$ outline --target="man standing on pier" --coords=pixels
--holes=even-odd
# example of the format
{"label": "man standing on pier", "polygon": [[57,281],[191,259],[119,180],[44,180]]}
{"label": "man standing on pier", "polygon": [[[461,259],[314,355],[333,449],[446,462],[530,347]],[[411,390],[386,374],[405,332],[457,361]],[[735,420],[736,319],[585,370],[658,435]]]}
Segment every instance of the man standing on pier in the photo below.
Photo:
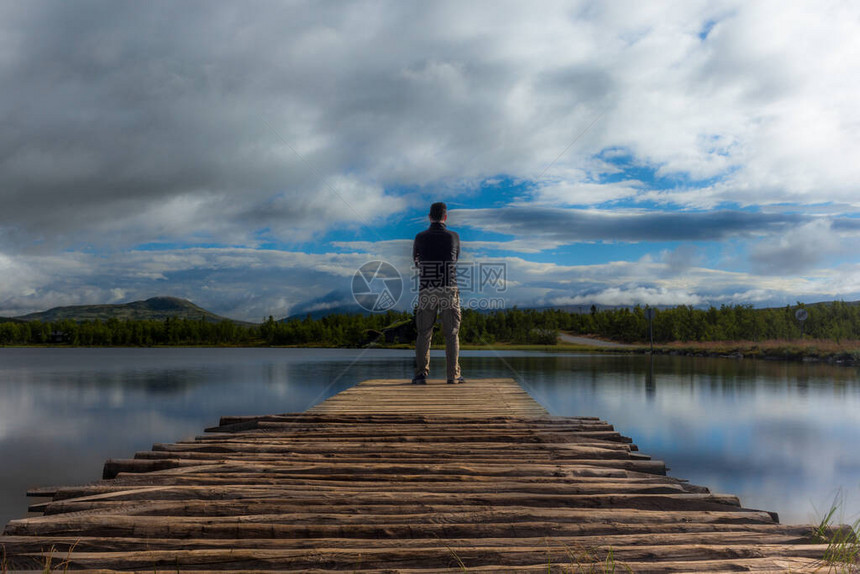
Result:
{"label": "man standing on pier", "polygon": [[412,384],[425,384],[429,372],[431,339],[437,312],[441,315],[442,326],[445,340],[447,379],[448,384],[465,383],[460,375],[459,358],[459,331],[461,320],[461,312],[455,266],[460,254],[459,235],[446,228],[447,208],[445,203],[437,202],[431,206],[429,216],[431,223],[428,229],[417,234],[413,246],[413,260],[419,272],[419,293],[417,307],[415,311],[417,332],[415,370]]}

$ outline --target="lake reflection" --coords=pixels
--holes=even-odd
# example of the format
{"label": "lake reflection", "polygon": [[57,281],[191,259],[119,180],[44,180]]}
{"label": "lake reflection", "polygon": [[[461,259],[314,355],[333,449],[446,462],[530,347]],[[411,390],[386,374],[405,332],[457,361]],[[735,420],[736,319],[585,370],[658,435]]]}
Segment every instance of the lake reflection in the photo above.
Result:
{"label": "lake reflection", "polygon": [[779,512],[782,522],[811,522],[827,508],[841,487],[846,499],[845,518],[856,518],[860,511],[860,396],[860,379],[856,368],[798,363],[677,357],[633,357],[554,357],[552,369],[542,369],[533,358],[509,358],[512,367],[519,370],[533,396],[556,415],[590,414],[612,422],[623,434],[632,437],[641,450],[668,463],[671,474],[707,486],[716,492],[739,494],[745,506]]}
{"label": "lake reflection", "polygon": [[[860,378],[856,368],[797,363],[675,357],[642,357],[570,354],[463,352],[462,365],[466,377],[514,377],[554,415],[595,415],[612,422],[645,452],[668,462],[672,475],[740,496],[745,506],[777,511],[784,522],[809,522],[828,505],[839,487],[847,495],[846,520],[860,513]],[[259,414],[300,411],[362,380],[373,378],[409,378],[412,370],[411,351],[300,349],[0,349],[0,524],[26,513],[25,489],[36,485],[79,484],[100,478],[102,463],[109,457],[127,458],[157,442],[172,442],[194,436],[226,414]],[[444,356],[435,350],[431,365],[435,374],[444,372]]]}

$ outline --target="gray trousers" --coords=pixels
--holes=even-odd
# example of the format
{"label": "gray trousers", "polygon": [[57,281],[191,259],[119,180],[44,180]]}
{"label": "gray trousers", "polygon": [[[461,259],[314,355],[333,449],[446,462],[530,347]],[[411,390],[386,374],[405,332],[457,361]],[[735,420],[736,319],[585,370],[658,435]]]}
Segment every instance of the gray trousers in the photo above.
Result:
{"label": "gray trousers", "polygon": [[416,311],[416,325],[417,335],[416,346],[415,375],[429,375],[430,357],[430,348],[433,328],[438,312],[441,316],[442,326],[445,340],[447,380],[453,380],[460,377],[459,356],[459,332],[461,321],[461,312],[458,289],[453,287],[423,289],[419,292],[418,305]]}

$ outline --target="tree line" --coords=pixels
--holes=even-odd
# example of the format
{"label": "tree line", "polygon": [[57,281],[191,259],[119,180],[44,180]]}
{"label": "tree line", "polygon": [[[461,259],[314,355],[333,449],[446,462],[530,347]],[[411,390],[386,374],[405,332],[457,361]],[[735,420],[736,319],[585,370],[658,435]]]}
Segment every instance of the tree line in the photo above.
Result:
{"label": "tree line", "polygon": [[[802,337],[838,341],[860,339],[860,304],[838,301],[808,305],[801,304],[776,308],[756,309],[749,305],[724,305],[718,308],[698,309],[691,306],[679,306],[672,308],[655,310],[653,321],[653,337],[655,342],[664,343],[676,341],[734,341],[793,340]],[[589,313],[567,315],[563,329],[582,334],[591,333],[610,339],[628,343],[649,341],[649,324],[645,308],[637,306],[631,309],[593,310]],[[802,323],[796,319],[798,309],[805,309],[809,317]]]}
{"label": "tree line", "polygon": [[215,323],[202,320],[168,318],[163,320],[124,320],[114,319],[77,322],[69,319],[52,322],[0,322],[0,345],[66,345],[85,346],[234,345],[253,344],[259,340],[259,328],[243,326],[228,320]]}
{"label": "tree line", "polygon": [[[271,316],[260,325],[242,325],[230,321],[214,322],[193,319],[76,321],[0,323],[0,345],[165,346],[178,345],[309,345],[355,347],[377,342],[392,343],[413,343],[415,335],[412,312],[389,311],[381,314],[335,314],[319,318],[305,317],[276,322]],[[756,309],[747,305],[726,305],[702,309],[686,306],[654,310],[653,336],[656,343],[701,341],[797,339],[801,337],[801,325],[794,313],[803,306],[809,315],[802,328],[806,337],[831,340],[860,339],[860,305],[842,302],[824,304],[788,306],[782,308]],[[488,312],[464,310],[460,332],[460,342],[467,344],[554,344],[560,331],[583,335],[591,335],[626,343],[648,342],[649,323],[645,307],[637,306],[632,308],[592,309],[583,313],[557,309],[521,309],[516,307]],[[434,336],[434,343],[444,343],[438,324]]]}

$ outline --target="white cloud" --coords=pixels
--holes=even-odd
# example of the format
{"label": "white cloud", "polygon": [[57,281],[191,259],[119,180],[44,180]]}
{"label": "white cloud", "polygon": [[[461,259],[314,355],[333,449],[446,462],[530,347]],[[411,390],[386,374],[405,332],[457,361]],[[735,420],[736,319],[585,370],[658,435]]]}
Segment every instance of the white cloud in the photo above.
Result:
{"label": "white cloud", "polygon": [[[856,269],[835,271],[825,270],[803,276],[787,277],[728,271],[692,265],[679,269],[670,258],[661,261],[647,256],[637,261],[619,261],[590,265],[563,265],[552,263],[538,263],[515,257],[504,258],[509,284],[512,288],[507,295],[512,303],[530,306],[536,305],[587,304],[595,302],[610,305],[628,305],[632,304],[669,305],[688,304],[692,305],[723,304],[781,305],[799,300],[810,301],[833,299],[860,300],[860,273]],[[833,283],[834,274],[845,280],[838,285]]]}
{"label": "white cloud", "polygon": [[552,299],[552,305],[577,305],[596,304],[612,306],[646,305],[658,306],[665,305],[671,306],[682,305],[701,305],[704,301],[701,296],[681,290],[670,290],[663,288],[636,287],[628,289],[616,287],[611,287],[596,293],[571,297],[561,297]]}
{"label": "white cloud", "polygon": [[860,264],[854,263],[840,265],[822,272],[821,273],[823,285],[821,291],[831,297],[844,300],[858,300],[860,292]]}
{"label": "white cloud", "polygon": [[644,185],[638,181],[633,180],[614,183],[603,184],[591,182],[562,181],[545,184],[540,186],[536,193],[536,199],[529,204],[539,204],[546,203],[556,205],[595,205],[630,198],[635,198]]}
{"label": "white cloud", "polygon": [[463,248],[468,250],[462,254],[466,258],[470,256],[470,252],[474,250],[478,256],[488,250],[491,252],[535,253],[559,247],[566,243],[563,241],[550,240],[539,238],[519,239],[507,241],[470,241],[463,244]]}
{"label": "white cloud", "polygon": [[[380,246],[357,244],[351,253],[310,253],[242,248],[199,248],[151,252],[131,251],[110,255],[78,255],[73,262],[64,264],[51,256],[32,259],[27,275],[21,274],[18,282],[5,285],[0,295],[0,316],[18,315],[57,306],[138,300],[162,294],[183,297],[217,313],[241,320],[260,321],[270,315],[282,318],[309,301],[334,304],[344,297],[328,300],[321,296],[335,292],[349,294],[352,276],[361,265],[380,258],[396,265],[408,287],[412,271],[408,253],[402,253],[408,241],[392,241]],[[507,290],[499,294],[490,289],[482,293],[464,293],[465,298],[476,296],[503,296],[509,305],[531,306],[573,304],[649,304],[654,305],[726,303],[777,304],[833,298],[860,299],[860,267],[854,265],[800,277],[765,276],[706,268],[695,264],[696,253],[680,253],[686,265],[679,267],[672,254],[659,252],[657,257],[644,257],[637,261],[620,261],[591,265],[565,265],[549,262],[537,262],[511,256],[491,258],[493,262],[507,265]]]}

